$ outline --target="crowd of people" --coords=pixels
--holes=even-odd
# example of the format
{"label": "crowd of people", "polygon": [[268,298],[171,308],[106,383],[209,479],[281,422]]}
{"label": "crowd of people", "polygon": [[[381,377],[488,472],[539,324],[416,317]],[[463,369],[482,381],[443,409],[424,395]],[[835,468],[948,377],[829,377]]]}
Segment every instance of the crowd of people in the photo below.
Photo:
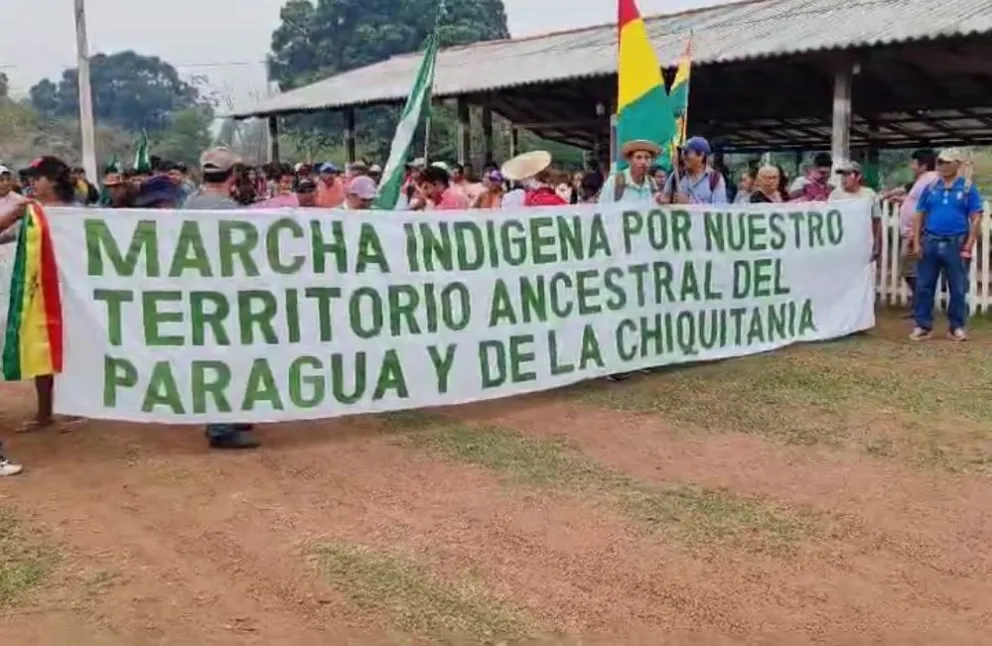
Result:
{"label": "crowd of people", "polygon": [[[748,168],[735,183],[704,137],[688,138],[672,169],[656,163],[663,151],[655,143],[639,140],[623,144],[620,163],[611,173],[597,167],[569,174],[557,168],[547,151],[527,152],[500,165],[487,164],[478,177],[470,166],[416,159],[406,166],[397,208],[411,211],[531,208],[575,204],[709,204],[713,205],[870,200],[873,205],[873,248],[876,259],[882,244],[879,197],[900,203],[904,277],[914,296],[912,340],[919,341],[932,336],[934,295],[941,275],[947,284],[949,339],[965,341],[967,273],[979,229],[982,198],[967,172],[967,155],[959,149],[915,151],[910,165],[915,181],[879,196],[865,184],[861,166],[849,160],[835,165],[829,155],[819,153],[803,174],[790,182],[781,166],[760,163]],[[73,168],[57,157],[43,156],[18,173],[0,163],[0,244],[16,241],[26,199],[51,207],[91,205],[117,209],[151,208],[205,210],[257,208],[316,208],[354,210],[371,210],[379,193],[383,170],[376,164],[355,161],[342,168],[331,162],[318,163],[246,165],[230,149],[219,147],[203,152],[196,177],[183,164],[152,158],[149,169],[123,170],[113,165],[107,168],[97,188],[80,168]],[[248,449],[260,446],[249,424],[213,424],[205,430],[211,449]],[[56,425],[64,427],[81,420],[56,418],[53,414],[53,376],[36,377],[37,414],[19,430],[28,431]],[[0,476],[18,474],[22,467],[0,453]],[[628,374],[616,374],[611,379],[624,379]]]}

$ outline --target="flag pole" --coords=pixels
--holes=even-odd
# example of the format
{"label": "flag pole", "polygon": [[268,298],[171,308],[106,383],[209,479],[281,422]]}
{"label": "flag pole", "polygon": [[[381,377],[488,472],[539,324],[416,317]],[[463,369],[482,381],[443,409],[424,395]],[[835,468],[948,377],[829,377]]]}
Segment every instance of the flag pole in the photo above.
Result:
{"label": "flag pole", "polygon": [[429,159],[429,150],[431,131],[431,116],[430,107],[428,107],[425,119],[425,130],[424,153],[424,158],[426,164]]}
{"label": "flag pole", "polygon": [[[685,142],[687,133],[689,98],[689,94],[691,90],[691,82],[687,80],[685,100],[685,105],[680,126],[680,132],[676,134],[680,145],[673,150],[673,174],[674,178],[671,198],[674,199],[675,192],[677,192],[680,181],[679,168],[679,162],[681,158],[681,149]],[[691,69],[691,62],[693,39],[694,32],[690,29],[689,34],[688,45],[686,51],[688,62]]]}
{"label": "flag pole", "polygon": [[[426,105],[425,125],[424,159],[425,163],[429,163],[429,151],[431,131],[432,115],[432,100]],[[436,39],[438,28],[443,18],[445,10],[445,0],[439,0],[436,10],[433,28],[433,33]]]}
{"label": "flag pole", "polygon": [[79,101],[79,119],[81,135],[83,165],[89,181],[98,181],[95,145],[95,125],[94,120],[87,32],[85,14],[84,0],[74,0],[76,34],[77,56],[77,78]]}

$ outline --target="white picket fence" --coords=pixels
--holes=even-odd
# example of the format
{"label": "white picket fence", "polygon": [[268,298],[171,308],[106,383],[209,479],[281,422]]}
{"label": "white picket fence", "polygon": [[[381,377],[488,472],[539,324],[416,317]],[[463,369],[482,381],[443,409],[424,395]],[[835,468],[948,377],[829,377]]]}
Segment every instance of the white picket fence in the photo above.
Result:
{"label": "white picket fence", "polygon": [[[900,229],[898,205],[888,202],[882,202],[883,241],[876,279],[877,283],[877,299],[880,304],[890,306],[907,306],[910,301],[910,294],[900,274]],[[992,218],[990,218],[990,202],[986,201],[984,205],[981,230],[970,267],[968,302],[971,314],[992,314]],[[946,308],[946,292],[939,288],[936,297],[937,307]]]}

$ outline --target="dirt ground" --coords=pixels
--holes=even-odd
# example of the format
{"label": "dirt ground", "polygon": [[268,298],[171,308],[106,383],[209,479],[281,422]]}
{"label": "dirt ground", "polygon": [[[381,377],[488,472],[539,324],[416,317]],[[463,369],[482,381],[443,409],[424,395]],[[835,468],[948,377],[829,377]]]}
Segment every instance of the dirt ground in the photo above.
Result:
{"label": "dirt ground", "polygon": [[235,455],[208,453],[201,430],[91,422],[67,434],[10,435],[13,427],[32,413],[33,392],[22,384],[3,385],[0,433],[29,470],[0,484],[0,643],[22,646],[168,645],[521,644],[781,645],[822,644],[987,644],[992,633],[992,399],[988,395],[992,326],[980,326],[968,344],[904,342],[907,325],[892,314],[870,335],[749,358],[666,371],[620,383],[597,382],[542,395],[456,408],[262,428],[263,450]]}

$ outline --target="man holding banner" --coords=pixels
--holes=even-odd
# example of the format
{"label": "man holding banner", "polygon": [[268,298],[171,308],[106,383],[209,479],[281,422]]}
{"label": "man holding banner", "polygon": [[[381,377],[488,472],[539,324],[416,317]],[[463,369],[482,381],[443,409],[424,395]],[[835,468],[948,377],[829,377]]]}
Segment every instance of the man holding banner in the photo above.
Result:
{"label": "man holding banner", "polygon": [[[206,151],[201,155],[200,162],[203,183],[199,193],[192,195],[183,206],[184,210],[224,210],[241,208],[230,196],[231,188],[234,182],[234,166],[241,161],[230,149],[218,147]],[[261,445],[253,434],[251,424],[207,424],[206,433],[210,447],[216,449],[254,449]]]}

